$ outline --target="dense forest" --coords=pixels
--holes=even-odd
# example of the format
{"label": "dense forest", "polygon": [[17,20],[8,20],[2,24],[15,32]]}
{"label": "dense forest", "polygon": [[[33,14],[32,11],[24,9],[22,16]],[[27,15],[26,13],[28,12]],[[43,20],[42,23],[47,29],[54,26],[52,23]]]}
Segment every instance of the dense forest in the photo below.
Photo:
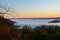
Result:
{"label": "dense forest", "polygon": [[60,40],[60,26],[48,25],[43,25],[34,27],[36,28],[31,28],[31,26],[28,26],[26,25],[19,29],[16,28],[20,26],[17,26],[13,24],[16,23],[11,21],[11,20],[3,18],[5,17],[0,17],[0,40]]}

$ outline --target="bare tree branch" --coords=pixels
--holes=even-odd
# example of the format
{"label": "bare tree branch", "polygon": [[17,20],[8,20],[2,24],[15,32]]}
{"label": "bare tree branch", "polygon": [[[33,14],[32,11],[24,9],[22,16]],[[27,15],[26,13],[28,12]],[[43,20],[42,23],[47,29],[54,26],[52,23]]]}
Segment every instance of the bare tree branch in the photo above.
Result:
{"label": "bare tree branch", "polygon": [[[0,5],[0,16],[4,16],[5,14],[10,15],[14,13],[12,9],[11,8],[11,3],[9,7],[8,7]],[[3,11],[4,9],[5,11],[6,12]]]}

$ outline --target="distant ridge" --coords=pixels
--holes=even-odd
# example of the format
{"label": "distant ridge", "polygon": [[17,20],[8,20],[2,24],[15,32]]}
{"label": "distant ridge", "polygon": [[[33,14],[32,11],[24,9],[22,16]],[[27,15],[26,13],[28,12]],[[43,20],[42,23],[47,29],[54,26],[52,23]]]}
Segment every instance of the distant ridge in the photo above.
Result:
{"label": "distant ridge", "polygon": [[10,18],[13,19],[60,19],[60,18]]}

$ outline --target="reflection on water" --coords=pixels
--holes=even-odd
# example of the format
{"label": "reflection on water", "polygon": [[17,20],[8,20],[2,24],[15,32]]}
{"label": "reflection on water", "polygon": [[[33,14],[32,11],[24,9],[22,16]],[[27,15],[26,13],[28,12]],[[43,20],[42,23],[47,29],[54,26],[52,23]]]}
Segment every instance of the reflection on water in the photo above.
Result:
{"label": "reflection on water", "polygon": [[43,25],[56,25],[60,26],[60,23],[48,23],[48,22],[56,19],[10,19],[12,20],[18,22],[14,24],[17,25],[22,26],[26,25],[34,27],[36,26]]}

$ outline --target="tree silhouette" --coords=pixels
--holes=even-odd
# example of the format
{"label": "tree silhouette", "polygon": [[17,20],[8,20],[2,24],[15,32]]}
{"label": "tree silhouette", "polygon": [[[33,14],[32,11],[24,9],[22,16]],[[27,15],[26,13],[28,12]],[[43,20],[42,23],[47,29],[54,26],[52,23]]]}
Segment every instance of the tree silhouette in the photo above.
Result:
{"label": "tree silhouette", "polygon": [[6,7],[6,5],[4,6],[3,7],[0,3],[0,17],[4,17],[6,13],[8,15],[14,14],[13,13],[13,9],[11,9],[11,5],[13,4],[10,4],[10,5]]}

